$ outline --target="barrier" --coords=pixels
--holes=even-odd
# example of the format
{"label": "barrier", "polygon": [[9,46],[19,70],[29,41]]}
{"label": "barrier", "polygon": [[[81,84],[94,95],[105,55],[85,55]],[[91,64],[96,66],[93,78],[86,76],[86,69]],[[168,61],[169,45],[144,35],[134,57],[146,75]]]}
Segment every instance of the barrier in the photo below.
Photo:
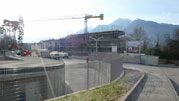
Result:
{"label": "barrier", "polygon": [[150,65],[158,65],[159,57],[158,56],[154,56],[142,55],[141,58],[141,64]]}

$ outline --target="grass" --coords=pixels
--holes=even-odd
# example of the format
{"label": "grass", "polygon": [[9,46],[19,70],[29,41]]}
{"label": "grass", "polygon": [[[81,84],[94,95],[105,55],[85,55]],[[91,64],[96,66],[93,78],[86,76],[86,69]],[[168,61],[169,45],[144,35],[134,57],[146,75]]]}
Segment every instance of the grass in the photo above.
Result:
{"label": "grass", "polygon": [[118,80],[110,84],[103,86],[95,88],[95,89],[83,91],[78,93],[73,94],[62,97],[63,98],[48,100],[51,101],[114,101],[118,98],[119,98],[128,91],[127,90],[126,88],[125,88],[123,83],[121,82],[119,81],[121,80]]}

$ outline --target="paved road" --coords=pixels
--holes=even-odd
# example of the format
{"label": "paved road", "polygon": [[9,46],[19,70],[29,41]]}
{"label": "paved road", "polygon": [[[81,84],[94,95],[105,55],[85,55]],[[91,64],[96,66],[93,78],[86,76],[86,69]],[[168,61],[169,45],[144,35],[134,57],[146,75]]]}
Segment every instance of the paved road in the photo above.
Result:
{"label": "paved road", "polygon": [[168,77],[168,78],[172,80],[176,90],[178,94],[179,97],[179,66],[177,67],[171,67],[173,68],[165,67],[160,67],[160,68]]}
{"label": "paved road", "polygon": [[[133,64],[124,64],[123,66],[126,68],[131,68],[140,70],[146,72],[148,75],[146,79],[146,81],[144,85],[143,83],[144,88],[141,91],[136,100],[135,98],[134,100],[141,101],[177,101],[177,99],[173,90],[169,82],[168,75],[178,75],[179,72],[174,70],[167,69],[162,67],[148,66]],[[175,79],[177,79],[176,76]]]}

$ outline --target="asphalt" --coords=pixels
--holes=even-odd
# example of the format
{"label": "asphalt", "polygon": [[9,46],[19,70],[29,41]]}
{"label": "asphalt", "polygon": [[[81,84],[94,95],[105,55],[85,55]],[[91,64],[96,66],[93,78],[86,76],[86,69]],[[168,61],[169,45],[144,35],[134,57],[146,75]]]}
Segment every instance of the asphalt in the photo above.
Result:
{"label": "asphalt", "polygon": [[160,68],[171,81],[175,89],[178,96],[179,96],[179,66],[170,66],[172,67],[168,66],[164,66],[166,67],[161,66]]}
{"label": "asphalt", "polygon": [[146,72],[147,76],[145,82],[144,82],[139,86],[141,86],[139,92],[135,92],[140,94],[135,94],[138,95],[135,99],[132,100],[136,101],[178,101],[177,97],[176,96],[173,88],[172,87],[168,78],[169,75],[174,75],[173,77],[178,80],[175,76],[179,74],[178,69],[174,68],[177,70],[173,70],[170,68],[167,69],[162,67],[150,66],[135,64],[123,64],[124,69],[125,68],[136,69],[141,71]]}

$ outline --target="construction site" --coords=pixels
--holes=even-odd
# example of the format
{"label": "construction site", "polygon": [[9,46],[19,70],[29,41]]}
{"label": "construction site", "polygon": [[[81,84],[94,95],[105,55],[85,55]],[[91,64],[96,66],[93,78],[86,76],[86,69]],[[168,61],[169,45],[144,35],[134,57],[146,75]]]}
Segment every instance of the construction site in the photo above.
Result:
{"label": "construction site", "polygon": [[[120,61],[119,64],[120,68],[117,68],[117,64],[114,63],[107,59],[103,62],[95,61],[94,57],[97,56],[91,55],[90,61],[93,63],[87,64],[83,61],[80,62],[84,65],[79,65],[80,61],[74,62],[77,67],[74,68],[76,72],[73,77],[75,77],[73,80],[70,75],[74,73],[70,70],[71,66],[68,66],[69,63],[64,62],[62,59],[58,60],[47,57],[43,59],[43,54],[38,53],[39,49],[37,45],[38,44],[34,45],[37,55],[34,55],[34,52],[30,50],[24,48],[23,40],[24,32],[24,26],[23,19],[21,18],[17,21],[4,20],[3,24],[0,28],[1,36],[1,41],[0,72],[0,101],[40,101],[49,99],[57,97],[78,91],[83,90],[90,89],[90,88],[106,84],[111,82],[115,80],[119,76],[123,73],[122,64]],[[76,54],[72,52],[83,53],[93,53],[98,51],[94,48],[96,43],[92,41],[95,37],[98,41],[101,38],[108,38],[109,40],[105,40],[96,44],[100,45],[99,51],[104,50],[102,51],[108,52],[112,52],[111,45],[119,45],[118,38],[120,35],[124,35],[124,31],[112,31],[96,33],[88,33],[87,28],[87,20],[91,18],[99,18],[103,21],[103,13],[98,16],[86,15],[84,17],[80,17],[62,18],[65,19],[79,19],[83,18],[85,22],[85,27],[84,34],[80,34],[80,36],[71,36],[67,38],[63,41],[61,41],[62,45],[58,48],[62,51],[68,52],[70,54]],[[108,43],[108,41],[113,38],[117,41],[108,45],[110,47],[106,47],[101,43]],[[79,71],[79,67],[82,68],[89,68],[87,69],[83,69],[83,71]],[[119,73],[113,74],[112,71],[119,71]],[[83,77],[78,77],[80,73]],[[113,52],[117,53],[117,49]],[[121,58],[113,58],[117,60]],[[78,82],[78,78],[82,78]],[[77,81],[77,84],[72,84]],[[62,19],[56,19],[61,21]],[[55,20],[55,19],[48,19],[51,20]],[[92,38],[90,41],[89,37]],[[66,68],[65,63],[67,66]],[[84,74],[82,73],[87,72]],[[97,65],[100,64],[100,66]]]}
{"label": "construction site", "polygon": [[[158,56],[149,56],[141,53],[142,41],[132,41],[128,42],[124,39],[125,33],[123,30],[114,30],[95,32],[88,32],[88,19],[97,18],[103,20],[104,15],[95,16],[86,14],[82,16],[74,16],[60,17],[56,19],[41,19],[36,21],[44,21],[42,22],[57,20],[63,20],[84,19],[84,33],[69,35],[58,40],[48,40],[30,44],[30,48],[27,48],[27,44],[23,44],[24,30],[24,22],[22,17],[15,21],[4,19],[0,31],[1,38],[0,41],[0,101],[42,101],[46,100],[53,101],[106,101],[110,100],[127,101],[136,101],[151,100],[156,101],[161,100],[174,101],[178,101],[178,82],[179,84],[177,68],[172,68],[164,67],[160,65]],[[128,52],[134,52],[132,53],[126,53]]]}

